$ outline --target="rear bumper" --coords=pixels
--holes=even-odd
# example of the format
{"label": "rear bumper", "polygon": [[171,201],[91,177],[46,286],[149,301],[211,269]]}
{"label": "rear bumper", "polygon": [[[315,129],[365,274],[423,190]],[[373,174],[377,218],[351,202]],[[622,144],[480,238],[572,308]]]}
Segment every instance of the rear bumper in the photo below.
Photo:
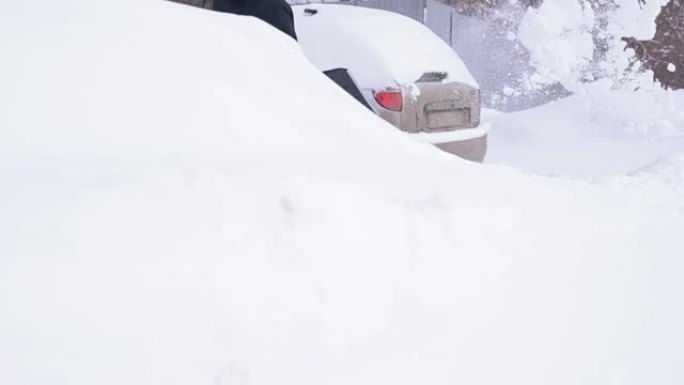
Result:
{"label": "rear bumper", "polygon": [[444,151],[458,156],[465,159],[482,163],[485,157],[487,150],[487,136],[491,127],[491,123],[481,123],[478,127],[469,129],[461,129],[445,132],[408,134],[418,141],[432,144]]}
{"label": "rear bumper", "polygon": [[423,142],[434,144],[439,144],[464,141],[481,138],[487,135],[491,128],[491,123],[481,123],[478,127],[474,128],[461,129],[450,131],[428,133],[424,132],[416,133],[409,133],[409,135],[416,140]]}
{"label": "rear bumper", "polygon": [[487,136],[477,138],[463,141],[435,144],[435,146],[444,151],[468,160],[481,163],[484,161],[487,151]]}

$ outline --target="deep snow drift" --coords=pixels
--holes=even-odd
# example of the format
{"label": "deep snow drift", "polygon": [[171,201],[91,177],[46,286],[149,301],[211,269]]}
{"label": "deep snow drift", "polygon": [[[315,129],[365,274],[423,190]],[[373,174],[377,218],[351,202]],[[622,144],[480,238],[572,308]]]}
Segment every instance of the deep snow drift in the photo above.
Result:
{"label": "deep snow drift", "polygon": [[506,167],[471,164],[415,142],[363,109],[308,63],[294,42],[256,20],[217,14],[154,0],[0,2],[0,167],[0,384],[300,384],[680,384],[684,336],[682,236],[684,225],[684,158],[676,153],[636,173],[592,183],[537,176]]}

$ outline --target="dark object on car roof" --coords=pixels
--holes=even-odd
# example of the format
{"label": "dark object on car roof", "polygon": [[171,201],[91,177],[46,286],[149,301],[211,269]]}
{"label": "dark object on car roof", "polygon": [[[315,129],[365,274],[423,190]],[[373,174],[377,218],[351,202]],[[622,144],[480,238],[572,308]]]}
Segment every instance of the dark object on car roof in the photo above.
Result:
{"label": "dark object on car roof", "polygon": [[448,74],[445,72],[426,72],[415,82],[421,82],[425,83],[434,82],[439,82],[447,78]]}
{"label": "dark object on car roof", "polygon": [[240,15],[253,16],[262,20],[297,40],[294,23],[294,18],[292,9],[288,3],[284,0],[213,0],[213,9],[220,12],[232,13]]}
{"label": "dark object on car roof", "polygon": [[297,40],[294,24],[294,18],[292,10],[289,4],[284,0],[168,0],[170,1],[213,10],[226,13],[230,13],[247,16],[254,16],[264,21]]}
{"label": "dark object on car roof", "polygon": [[322,72],[363,105],[371,111],[372,109],[361,93],[356,83],[353,79],[348,72],[347,68],[338,68]]}
{"label": "dark object on car roof", "polygon": [[209,9],[214,9],[213,4],[214,0],[168,0],[170,1],[189,5],[197,7]]}

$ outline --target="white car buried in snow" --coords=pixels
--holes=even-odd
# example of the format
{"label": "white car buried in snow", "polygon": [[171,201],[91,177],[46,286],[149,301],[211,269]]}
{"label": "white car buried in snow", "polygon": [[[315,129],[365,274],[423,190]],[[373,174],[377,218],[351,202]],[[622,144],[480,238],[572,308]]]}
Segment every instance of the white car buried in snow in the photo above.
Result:
{"label": "white car buried in snow", "polygon": [[302,4],[293,6],[296,27],[302,49],[311,62],[323,71],[339,68],[346,68],[357,83],[365,99],[377,115],[420,140],[432,143],[444,150],[470,160],[481,162],[486,155],[488,125],[480,123],[481,107],[479,87],[462,61],[453,50],[426,27],[410,18],[392,12],[338,4]]}

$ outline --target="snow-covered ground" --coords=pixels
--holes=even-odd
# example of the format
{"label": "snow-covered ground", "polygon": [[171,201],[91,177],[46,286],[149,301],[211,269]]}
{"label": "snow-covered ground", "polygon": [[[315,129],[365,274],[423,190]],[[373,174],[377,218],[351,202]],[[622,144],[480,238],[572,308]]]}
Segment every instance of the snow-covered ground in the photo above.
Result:
{"label": "snow-covered ground", "polygon": [[[537,175],[530,168],[468,163],[414,141],[366,111],[307,62],[294,41],[254,19],[212,13],[156,0],[40,0],[0,3],[0,265],[0,384],[101,384],[492,384],[682,384],[684,297],[682,246],[684,223],[684,155],[675,149],[635,172],[615,174],[592,181]],[[609,118],[601,113],[585,121],[586,98],[577,97],[541,109],[494,117],[519,129],[492,132],[492,157],[499,142],[514,148],[516,137],[549,142],[563,135],[582,142],[583,122]],[[680,110],[673,109],[642,138],[646,144],[658,136],[676,140]],[[639,139],[639,125],[632,135],[626,130],[591,135]],[[560,122],[575,133],[541,131]],[[670,94],[676,107],[681,94]],[[504,156],[501,163],[517,164]]]}
{"label": "snow-covered ground", "polygon": [[665,91],[648,79],[643,79],[644,87],[638,92],[622,90],[611,90],[605,82],[584,86],[582,93],[536,108],[509,114],[487,111],[485,116],[493,125],[486,162],[514,166],[524,170],[549,175],[561,175],[575,178],[595,180],[619,176],[638,171],[661,159],[684,154],[684,92]]}

